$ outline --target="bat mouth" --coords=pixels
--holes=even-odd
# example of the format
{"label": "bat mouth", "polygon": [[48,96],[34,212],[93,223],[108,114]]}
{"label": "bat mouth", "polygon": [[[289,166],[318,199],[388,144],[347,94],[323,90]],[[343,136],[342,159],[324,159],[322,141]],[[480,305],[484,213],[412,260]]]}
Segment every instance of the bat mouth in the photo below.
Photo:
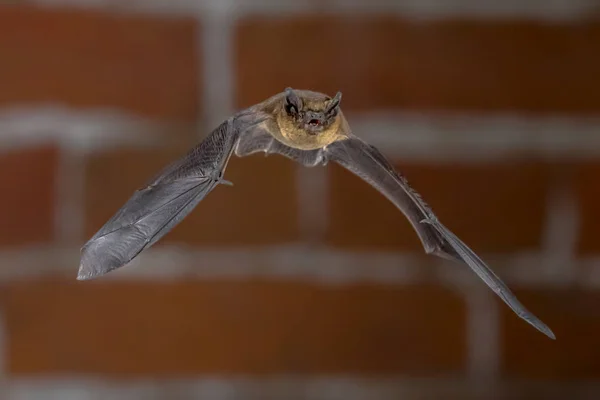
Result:
{"label": "bat mouth", "polygon": [[318,135],[323,129],[323,125],[321,121],[316,120],[316,123],[311,120],[305,124],[304,129],[307,133],[308,134],[312,136],[314,135]]}
{"label": "bat mouth", "polygon": [[324,124],[325,122],[323,116],[318,113],[314,112],[310,112],[305,115],[304,122],[304,128],[307,133],[311,135],[315,135],[319,133],[323,130]]}

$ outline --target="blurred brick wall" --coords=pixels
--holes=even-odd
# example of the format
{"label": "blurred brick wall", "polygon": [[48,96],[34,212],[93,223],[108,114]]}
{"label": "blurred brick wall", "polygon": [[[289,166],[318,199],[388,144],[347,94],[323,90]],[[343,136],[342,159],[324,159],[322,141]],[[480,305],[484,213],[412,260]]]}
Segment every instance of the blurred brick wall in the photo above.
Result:
{"label": "blurred brick wall", "polygon": [[[114,2],[101,11],[76,7],[1,6],[0,10],[0,180],[4,202],[0,208],[4,387],[18,399],[36,395],[40,381],[57,390],[76,386],[108,398],[145,398],[143,387],[129,397],[101,392],[115,382],[126,387],[144,379],[224,379],[212,389],[233,387],[238,398],[265,398],[267,393],[296,398],[338,398],[311,380],[341,377],[339,398],[516,398],[597,398],[600,369],[595,338],[600,332],[598,281],[598,177],[600,89],[600,24],[594,16],[550,23],[542,18],[485,18],[457,9],[436,19],[420,19],[409,13],[386,11],[381,2],[373,2],[374,12],[347,11],[344,2],[298,2],[295,7],[265,2],[203,2],[195,13],[171,13],[166,1],[148,12],[120,11]],[[504,277],[526,305],[555,331],[558,341],[549,341],[511,313],[469,270],[424,255],[419,240],[404,217],[377,192],[339,167],[305,170],[280,157],[233,159],[226,175],[236,186],[216,190],[181,224],[131,266],[91,282],[75,282],[80,246],[108,219],[139,185],[201,138],[223,117],[288,87],[344,93],[343,106],[351,122],[376,123],[381,132],[356,129],[379,145],[446,223]],[[193,387],[154,384],[164,398],[197,398]],[[290,376],[301,383],[274,389],[267,382]],[[259,383],[251,389],[234,380],[241,376]],[[370,11],[367,2],[353,2],[362,10]],[[413,135],[411,128],[426,130],[429,135]],[[475,132],[464,136],[457,127]]]}

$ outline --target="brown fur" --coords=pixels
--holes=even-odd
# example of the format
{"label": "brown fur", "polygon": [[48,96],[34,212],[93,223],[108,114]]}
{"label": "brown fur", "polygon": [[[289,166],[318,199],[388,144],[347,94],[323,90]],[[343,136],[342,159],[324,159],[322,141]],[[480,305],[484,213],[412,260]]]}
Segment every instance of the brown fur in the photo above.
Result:
{"label": "brown fur", "polygon": [[[338,113],[331,124],[315,135],[310,134],[300,126],[297,123],[294,119],[289,116],[285,110],[285,92],[278,94],[263,102],[259,107],[263,111],[274,116],[272,120],[264,122],[264,126],[275,138],[288,146],[298,149],[305,150],[312,150],[324,147],[338,140],[346,138],[347,134],[348,125],[340,109]],[[295,93],[301,98],[303,105],[303,110],[324,111],[329,104],[332,98],[326,94],[305,90],[295,90]]]}

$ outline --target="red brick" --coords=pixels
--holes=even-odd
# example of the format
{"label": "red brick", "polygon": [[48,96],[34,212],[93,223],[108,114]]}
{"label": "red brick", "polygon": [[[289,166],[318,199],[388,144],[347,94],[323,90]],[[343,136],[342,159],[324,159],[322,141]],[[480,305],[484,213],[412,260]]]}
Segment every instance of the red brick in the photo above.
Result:
{"label": "red brick", "polygon": [[[218,186],[178,225],[154,246],[168,243],[182,243],[211,246],[216,245],[272,245],[297,240],[299,233],[297,223],[297,201],[295,177],[296,164],[282,157],[265,157],[261,154],[242,158],[232,156],[224,177],[234,183],[234,187]],[[86,237],[91,237],[127,200],[131,195],[164,167],[187,152],[179,149],[158,149],[118,150],[93,156],[88,161],[86,185]]]}
{"label": "red brick", "polygon": [[515,290],[515,294],[548,325],[556,333],[557,341],[548,340],[511,313],[507,308],[502,308],[502,346],[504,350],[502,372],[508,378],[555,381],[578,380],[597,380],[600,376],[600,351],[597,345],[597,338],[600,333],[600,314],[598,310],[600,303],[600,293],[596,291],[587,291],[573,287],[572,289],[524,290]]}
{"label": "red brick", "polygon": [[600,64],[600,53],[596,50],[600,39],[600,21],[590,21],[563,25],[511,20],[498,21],[480,20],[408,21],[395,16],[354,14],[350,15],[305,15],[285,17],[250,17],[239,22],[236,33],[236,51],[238,94],[238,105],[248,106],[290,86],[332,93],[340,89],[344,94],[343,106],[347,111],[379,108],[471,110],[478,111],[514,110],[541,113],[569,112],[596,113],[600,110],[600,80],[596,79]]}
{"label": "red brick", "polygon": [[[407,177],[410,185],[421,194],[441,220],[456,234],[477,252],[506,252],[539,248],[545,215],[546,197],[549,181],[549,172],[546,165],[530,161],[516,161],[509,163],[471,164],[458,164],[396,163],[396,169]],[[412,251],[423,252],[422,246],[410,223],[397,208],[375,189],[359,178],[336,165],[330,165],[330,201],[329,208],[330,222],[327,239],[330,244],[341,247]]]}
{"label": "red brick", "polygon": [[600,190],[598,187],[598,178],[600,175],[600,164],[597,159],[592,161],[581,162],[571,166],[570,172],[577,201],[577,205],[579,213],[579,225],[580,227],[577,246],[578,253],[583,255],[596,254],[600,253],[600,242],[598,239],[598,227],[600,224],[600,210],[598,206],[600,203]]}
{"label": "red brick", "polygon": [[124,378],[140,376],[188,376],[196,374],[355,373],[374,375],[397,373],[413,375],[446,373],[462,371],[465,363],[464,305],[458,296],[439,287],[429,286],[381,286],[365,284],[341,287],[270,281],[207,281],[156,283],[143,283],[48,279],[9,284],[2,292],[9,349],[8,369],[14,377],[56,373],[80,374],[93,373]]}
{"label": "red brick", "polygon": [[54,233],[54,221],[56,177],[59,154],[55,147],[39,147],[11,151],[3,150],[0,154],[0,185],[2,192],[0,207],[0,246],[7,246],[37,244],[52,241]]}
{"label": "red brick", "polygon": [[0,38],[0,106],[15,103],[37,103],[56,102],[75,107],[114,107],[153,117],[193,119],[199,110],[198,91],[197,28],[193,18],[165,18],[147,15],[115,14],[69,9],[39,9],[27,6],[5,6],[0,9],[0,24],[2,31]]}

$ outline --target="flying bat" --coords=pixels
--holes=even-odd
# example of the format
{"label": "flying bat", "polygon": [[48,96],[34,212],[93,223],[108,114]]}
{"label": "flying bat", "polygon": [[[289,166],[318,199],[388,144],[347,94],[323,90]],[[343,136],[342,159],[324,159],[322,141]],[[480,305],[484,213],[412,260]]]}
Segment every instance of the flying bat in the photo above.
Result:
{"label": "flying bat", "polygon": [[243,157],[259,152],[282,155],[307,167],[324,166],[331,161],[347,169],[374,187],[403,213],[417,233],[426,253],[468,265],[517,315],[549,337],[556,339],[551,329],[524,307],[497,275],[461,240],[440,222],[430,207],[400,173],[396,171],[379,150],[353,134],[340,107],[341,91],[332,97],[318,92],[288,88],[260,103],[243,110],[224,121],[201,142],[180,159],[169,165],[142,188],[136,191],[122,207],[81,249],[81,261],[77,279],[84,280],[95,278],[125,265],[159,240],[184,218],[219,184],[231,184],[224,179],[224,172],[232,154]]}

